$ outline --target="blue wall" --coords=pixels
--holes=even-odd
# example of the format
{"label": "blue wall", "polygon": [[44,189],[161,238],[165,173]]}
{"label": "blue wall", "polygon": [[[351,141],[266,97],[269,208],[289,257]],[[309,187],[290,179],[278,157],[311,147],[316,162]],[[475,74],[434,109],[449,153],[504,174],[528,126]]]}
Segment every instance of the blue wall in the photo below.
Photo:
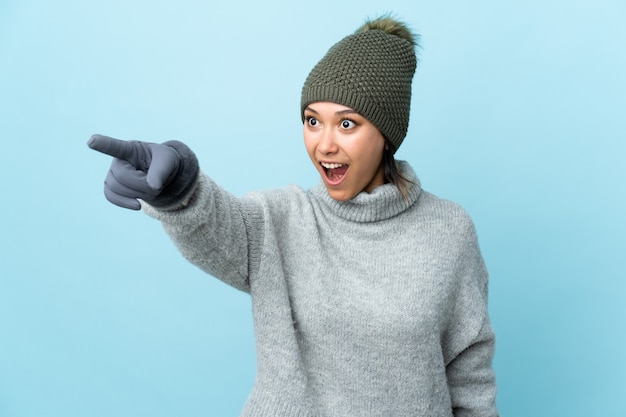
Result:
{"label": "blue wall", "polygon": [[397,156],[412,162],[427,190],[462,203],[474,218],[491,276],[490,309],[498,337],[495,365],[499,383],[499,407],[505,417],[554,416],[580,417],[618,415],[626,389],[625,235],[626,73],[626,5],[620,0],[570,1],[386,1],[253,2],[9,0],[0,1],[0,191],[0,416],[237,416],[254,377],[254,350],[249,298],[197,270],[180,257],[158,223],[143,214],[113,207],[102,196],[102,182],[110,161],[84,145],[92,133],[152,141],[184,140],[199,156],[203,170],[235,194],[294,183],[309,186],[318,181],[302,146],[298,105],[301,85],[310,69],[332,44],[357,27],[365,17],[393,10],[422,34],[421,62],[414,83],[413,110],[409,135]]}

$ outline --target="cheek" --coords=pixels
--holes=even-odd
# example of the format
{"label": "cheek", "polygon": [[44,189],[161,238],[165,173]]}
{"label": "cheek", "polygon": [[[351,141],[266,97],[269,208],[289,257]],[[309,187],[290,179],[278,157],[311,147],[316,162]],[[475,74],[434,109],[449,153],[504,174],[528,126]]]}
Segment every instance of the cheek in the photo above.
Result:
{"label": "cheek", "polygon": [[312,142],[309,136],[305,132],[304,137],[304,145],[307,152],[307,153],[311,154],[312,146]]}
{"label": "cheek", "polygon": [[315,149],[315,142],[311,136],[311,135],[306,133],[306,131],[305,130],[304,139],[304,145],[307,153],[312,160],[314,159]]}
{"label": "cheek", "polygon": [[382,157],[384,148],[384,141],[381,137],[375,136],[371,136],[368,140],[366,149],[363,149],[363,153],[364,159],[377,168],[381,161],[382,161]]}

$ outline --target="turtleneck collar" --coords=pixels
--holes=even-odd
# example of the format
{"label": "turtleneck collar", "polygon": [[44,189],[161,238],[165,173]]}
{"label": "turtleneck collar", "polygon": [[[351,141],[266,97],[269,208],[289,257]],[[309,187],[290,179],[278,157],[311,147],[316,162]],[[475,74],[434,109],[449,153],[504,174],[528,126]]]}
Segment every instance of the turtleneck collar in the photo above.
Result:
{"label": "turtleneck collar", "polygon": [[331,197],[322,181],[315,187],[311,189],[312,194],[335,214],[347,220],[358,222],[373,222],[387,219],[396,216],[414,204],[421,193],[421,186],[419,180],[410,165],[404,161],[396,161],[401,174],[414,183],[409,183],[406,201],[396,186],[392,184],[385,184],[375,188],[370,194],[363,191],[350,200],[346,201],[337,201]]}

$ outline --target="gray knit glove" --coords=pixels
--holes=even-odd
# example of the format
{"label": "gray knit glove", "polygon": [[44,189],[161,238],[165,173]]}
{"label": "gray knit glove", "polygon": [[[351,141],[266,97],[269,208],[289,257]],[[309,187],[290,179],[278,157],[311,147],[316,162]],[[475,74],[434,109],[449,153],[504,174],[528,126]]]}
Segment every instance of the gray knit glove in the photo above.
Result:
{"label": "gray knit glove", "polygon": [[112,203],[121,207],[136,210],[141,209],[140,199],[157,208],[162,208],[174,206],[183,199],[192,188],[198,174],[199,168],[196,156],[186,145],[177,141],[171,141],[160,144],[136,141],[124,141],[101,135],[93,135],[87,143],[90,148],[114,157],[109,171],[105,180],[104,191],[105,197]]}

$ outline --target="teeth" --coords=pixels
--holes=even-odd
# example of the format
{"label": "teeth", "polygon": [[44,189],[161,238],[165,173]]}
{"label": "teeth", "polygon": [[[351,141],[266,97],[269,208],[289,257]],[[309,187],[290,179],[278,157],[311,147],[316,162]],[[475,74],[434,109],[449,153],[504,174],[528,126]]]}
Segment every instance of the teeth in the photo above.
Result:
{"label": "teeth", "polygon": [[333,163],[329,163],[321,162],[321,164],[324,168],[329,169],[333,169],[338,168],[344,165],[344,164]]}

